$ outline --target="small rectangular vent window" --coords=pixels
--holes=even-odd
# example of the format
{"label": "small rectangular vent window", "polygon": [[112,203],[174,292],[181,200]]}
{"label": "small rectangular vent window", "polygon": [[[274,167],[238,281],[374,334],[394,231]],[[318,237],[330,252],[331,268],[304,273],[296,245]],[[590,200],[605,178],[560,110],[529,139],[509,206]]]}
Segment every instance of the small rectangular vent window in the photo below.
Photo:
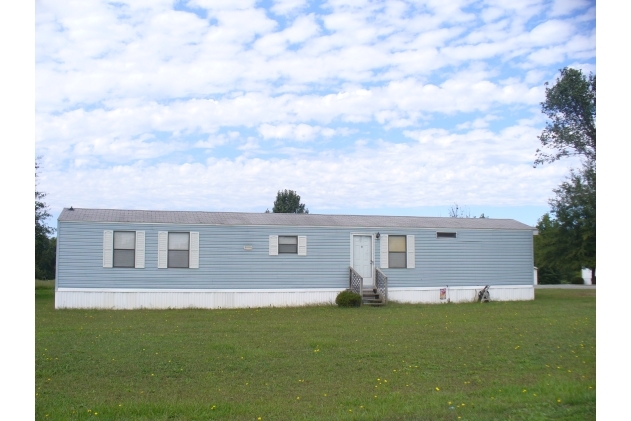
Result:
{"label": "small rectangular vent window", "polygon": [[436,234],[436,238],[455,238],[457,237],[456,232],[437,232]]}

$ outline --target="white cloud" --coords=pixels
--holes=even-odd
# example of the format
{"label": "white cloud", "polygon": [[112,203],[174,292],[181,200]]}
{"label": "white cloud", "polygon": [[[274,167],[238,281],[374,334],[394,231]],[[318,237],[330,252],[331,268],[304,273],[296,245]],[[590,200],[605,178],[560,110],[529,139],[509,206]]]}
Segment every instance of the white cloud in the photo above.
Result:
{"label": "white cloud", "polygon": [[590,0],[554,0],[550,14],[552,16],[560,16],[567,15],[573,11],[577,9],[581,9],[586,7],[590,5]]}
{"label": "white cloud", "polygon": [[[205,208],[239,210],[245,205],[266,208],[278,188],[298,188],[314,209],[332,209],[349,203],[360,208],[383,202],[402,207],[450,203],[461,193],[469,204],[542,204],[566,168],[562,163],[533,171],[531,166],[543,121],[539,114],[545,80],[552,81],[562,65],[595,71],[595,8],[586,1],[502,0],[431,0],[424,2],[357,0],[308,4],[303,0],[278,0],[269,5],[251,0],[195,0],[176,4],[167,0],[123,2],[54,2],[47,0],[36,3],[36,152],[45,156],[46,171],[41,183],[54,205],[162,208]],[[132,180],[128,193],[119,191],[123,180]]]}
{"label": "white cloud", "polygon": [[312,140],[317,137],[329,138],[336,135],[341,136],[347,136],[355,131],[345,128],[335,129],[318,126],[312,126],[305,124],[283,124],[277,125],[263,124],[258,128],[258,132],[262,135],[264,139],[287,139],[301,142]]}
{"label": "white cloud", "polygon": [[[131,208],[232,210],[243,208],[243,203],[248,203],[249,209],[265,209],[273,199],[276,190],[290,187],[298,191],[314,212],[343,206],[351,197],[358,209],[375,207],[375,200],[403,208],[451,203],[455,197],[467,196],[467,203],[507,206],[545,203],[549,193],[567,171],[563,164],[533,169],[532,164],[537,129],[526,126],[515,126],[498,133],[482,130],[474,130],[461,134],[435,129],[406,133],[411,137],[418,139],[419,143],[403,144],[380,141],[375,145],[360,145],[348,154],[311,153],[303,157],[283,159],[242,158],[230,159],[210,159],[205,163],[166,164],[117,166],[110,168],[78,168],[71,173],[49,171],[43,188],[53,200],[51,204],[57,208],[63,206],[104,207],[116,202],[116,207]],[[251,139],[243,149],[256,148],[256,142]],[[50,179],[56,180],[55,184],[47,184]],[[65,203],[57,202],[62,196]]]}
{"label": "white cloud", "polygon": [[272,7],[270,8],[272,12],[278,15],[286,15],[293,12],[303,8],[307,5],[307,0],[274,0]]}

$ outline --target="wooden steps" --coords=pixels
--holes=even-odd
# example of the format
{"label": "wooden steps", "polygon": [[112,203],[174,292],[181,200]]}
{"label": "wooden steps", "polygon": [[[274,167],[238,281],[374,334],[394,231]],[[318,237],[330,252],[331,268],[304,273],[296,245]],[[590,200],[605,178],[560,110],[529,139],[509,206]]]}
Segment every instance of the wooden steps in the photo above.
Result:
{"label": "wooden steps", "polygon": [[378,290],[374,289],[364,289],[362,297],[362,305],[375,306],[381,306],[385,305],[385,299]]}

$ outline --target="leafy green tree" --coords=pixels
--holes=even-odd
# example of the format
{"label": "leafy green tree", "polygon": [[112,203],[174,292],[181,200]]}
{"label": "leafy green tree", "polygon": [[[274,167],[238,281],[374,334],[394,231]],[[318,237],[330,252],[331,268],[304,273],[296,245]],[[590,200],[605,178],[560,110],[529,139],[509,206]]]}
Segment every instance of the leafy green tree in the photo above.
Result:
{"label": "leafy green tree", "polygon": [[38,159],[35,163],[35,178],[36,182],[35,187],[35,279],[54,279],[55,275],[55,271],[56,239],[52,239],[48,237],[54,233],[54,229],[50,227],[46,224],[46,219],[50,217],[49,209],[43,200],[46,196],[46,193],[37,190],[37,181],[39,165]]}
{"label": "leafy green tree", "polygon": [[539,137],[542,146],[548,150],[537,149],[534,166],[555,161],[567,156],[580,156],[589,162],[595,165],[596,157],[596,76],[592,74],[586,76],[579,70],[566,67],[560,70],[561,75],[553,87],[548,88],[546,83],[546,100],[541,103],[542,111],[550,120]]}
{"label": "leafy green tree", "polygon": [[554,190],[556,197],[549,200],[554,219],[548,212],[540,219],[537,226],[539,234],[535,239],[535,264],[539,269],[540,278],[549,272],[550,276],[569,279],[570,275],[575,274],[583,267],[592,269],[592,284],[596,284],[596,172],[593,167],[586,165],[581,171],[573,170],[567,180]]}
{"label": "leafy green tree", "polygon": [[534,263],[538,270],[538,282],[541,284],[559,284],[565,281],[570,281],[573,274],[580,270],[580,266],[577,262],[565,260],[565,254],[567,251],[567,245],[562,236],[560,231],[559,222],[546,213],[539,220],[537,224],[538,235],[534,237]]}
{"label": "leafy green tree", "polygon": [[564,157],[575,156],[581,157],[583,167],[579,170],[571,170],[570,176],[554,191],[555,197],[549,200],[552,215],[546,214],[538,223],[540,235],[535,241],[535,263],[554,275],[565,276],[562,271],[574,271],[586,266],[592,270],[592,284],[596,283],[595,275],[596,263],[596,75],[585,76],[580,70],[567,68],[559,70],[561,74],[552,88],[546,87],[546,100],[541,103],[542,111],[550,119],[539,138],[546,151],[538,149],[534,166],[559,160]]}
{"label": "leafy green tree", "polygon": [[301,214],[303,213],[308,214],[309,212],[307,208],[305,208],[305,204],[300,203],[300,197],[295,191],[286,189],[282,191],[278,191],[277,195],[272,211],[274,213],[297,213]]}

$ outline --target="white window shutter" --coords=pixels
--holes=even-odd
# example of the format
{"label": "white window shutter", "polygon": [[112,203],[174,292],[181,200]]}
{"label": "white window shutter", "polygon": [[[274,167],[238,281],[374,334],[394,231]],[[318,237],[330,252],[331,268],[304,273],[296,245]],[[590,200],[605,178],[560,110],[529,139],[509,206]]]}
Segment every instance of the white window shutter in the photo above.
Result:
{"label": "white window shutter", "polygon": [[407,235],[407,243],[406,247],[407,253],[407,268],[415,268],[415,236],[413,235]]}
{"label": "white window shutter", "polygon": [[276,235],[270,235],[269,238],[269,254],[270,256],[274,256],[278,255],[278,236]]}
{"label": "white window shutter", "polygon": [[167,258],[168,236],[168,232],[164,231],[160,231],[158,234],[158,268],[167,268]]}
{"label": "white window shutter", "polygon": [[103,235],[103,268],[113,268],[113,230],[104,230]]}
{"label": "white window shutter", "polygon": [[136,231],[135,259],[135,268],[145,268],[145,231]]}
{"label": "white window shutter", "polygon": [[380,237],[380,267],[383,268],[388,268],[389,261],[388,256],[388,235],[386,234],[381,234]]}
{"label": "white window shutter", "polygon": [[305,236],[298,236],[298,243],[297,248],[298,246],[298,253],[296,253],[300,256],[306,256],[307,254],[307,237]]}
{"label": "white window shutter", "polygon": [[189,268],[195,268],[195,269],[199,268],[199,232],[190,232],[190,236],[189,259]]}

